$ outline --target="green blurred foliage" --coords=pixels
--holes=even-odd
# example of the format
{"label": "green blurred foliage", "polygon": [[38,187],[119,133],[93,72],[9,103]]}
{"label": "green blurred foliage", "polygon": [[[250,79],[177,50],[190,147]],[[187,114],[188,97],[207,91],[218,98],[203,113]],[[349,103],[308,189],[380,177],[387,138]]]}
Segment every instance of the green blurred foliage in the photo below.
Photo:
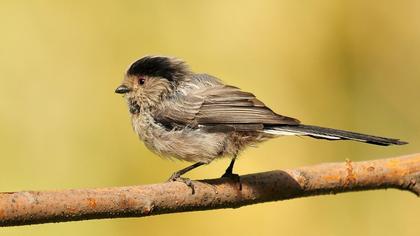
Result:
{"label": "green blurred foliage", "polygon": [[[410,145],[388,148],[349,142],[331,142],[293,137],[280,138],[245,151],[235,169],[240,174],[333,161],[376,159],[419,151],[420,133],[420,26],[420,2],[412,0],[394,1],[311,1],[184,1],[62,1],[0,0],[0,156],[0,191],[34,190],[134,185],[160,182],[188,163],[165,161],[148,151],[131,130],[127,108],[122,98],[113,93],[130,63],[147,54],[173,55],[187,60],[195,71],[209,73],[253,93],[279,113],[299,118],[303,122],[410,140]],[[387,190],[308,198],[250,206],[238,209],[175,214],[135,219],[98,220],[0,229],[0,235],[198,235],[309,235],[420,235],[418,226],[420,207],[417,198],[409,193]],[[222,159],[190,173],[191,178],[218,177],[229,162]]]}

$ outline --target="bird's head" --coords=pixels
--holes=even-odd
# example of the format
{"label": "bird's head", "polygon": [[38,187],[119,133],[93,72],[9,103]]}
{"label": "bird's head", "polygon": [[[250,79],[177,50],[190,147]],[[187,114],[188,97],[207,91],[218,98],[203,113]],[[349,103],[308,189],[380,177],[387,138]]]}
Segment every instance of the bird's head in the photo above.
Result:
{"label": "bird's head", "polygon": [[130,113],[135,114],[139,113],[142,109],[147,110],[157,106],[162,100],[173,92],[177,85],[187,78],[191,72],[183,61],[175,58],[158,56],[146,56],[134,62],[128,69],[121,85],[115,89],[115,93],[124,94],[130,109]]}

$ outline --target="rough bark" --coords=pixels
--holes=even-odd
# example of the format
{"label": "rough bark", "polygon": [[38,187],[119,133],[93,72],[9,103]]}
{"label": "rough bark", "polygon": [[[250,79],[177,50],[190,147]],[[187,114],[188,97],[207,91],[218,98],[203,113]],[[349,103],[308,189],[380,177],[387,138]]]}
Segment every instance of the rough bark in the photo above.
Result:
{"label": "rough bark", "polygon": [[393,158],[359,162],[328,163],[286,170],[278,170],[241,176],[242,190],[239,189],[237,182],[225,178],[199,181],[195,181],[195,194],[191,194],[191,189],[182,183],[176,182],[139,186],[87,189],[81,189],[50,191],[32,191],[0,193],[0,226],[8,226],[95,219],[123,217],[141,217],[153,215],[180,212],[206,210],[225,208],[235,208],[251,204],[325,194],[333,194],[354,191],[392,188],[410,191],[420,196],[420,153],[406,156]]}

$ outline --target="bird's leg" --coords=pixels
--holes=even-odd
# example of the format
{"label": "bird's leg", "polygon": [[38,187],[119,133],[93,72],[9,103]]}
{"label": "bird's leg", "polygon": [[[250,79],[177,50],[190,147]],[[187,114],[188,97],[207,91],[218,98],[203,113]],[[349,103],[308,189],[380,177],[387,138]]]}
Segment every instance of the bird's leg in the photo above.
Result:
{"label": "bird's leg", "polygon": [[242,190],[242,185],[240,180],[240,176],[238,174],[234,174],[233,171],[234,164],[237,156],[235,155],[232,159],[228,167],[225,172],[222,176],[223,179],[225,177],[233,179],[235,181],[239,184],[239,190]]}
{"label": "bird's leg", "polygon": [[231,161],[228,167],[225,172],[222,176],[223,177],[229,177],[231,176],[236,174],[233,174],[233,170],[234,164],[236,160],[236,155]]}
{"label": "bird's leg", "polygon": [[169,177],[168,182],[178,181],[183,183],[190,187],[192,190],[192,194],[196,193],[195,192],[194,186],[191,180],[190,179],[181,177],[181,175],[182,175],[202,165],[207,164],[203,162],[198,162],[194,164],[178,171],[172,174],[170,178]]}

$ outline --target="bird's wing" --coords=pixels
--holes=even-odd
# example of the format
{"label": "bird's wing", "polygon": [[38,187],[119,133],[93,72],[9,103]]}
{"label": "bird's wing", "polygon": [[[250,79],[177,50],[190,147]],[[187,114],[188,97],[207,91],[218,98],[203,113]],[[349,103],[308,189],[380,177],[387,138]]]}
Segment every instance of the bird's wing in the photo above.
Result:
{"label": "bird's wing", "polygon": [[216,86],[198,89],[186,96],[178,97],[158,113],[155,118],[157,121],[170,126],[186,126],[195,127],[202,126],[211,127],[216,130],[224,129],[245,130],[251,130],[262,129],[264,125],[270,125],[281,124],[294,125],[299,124],[298,120],[277,114],[267,107],[251,93],[242,91],[236,87],[224,85],[218,85]]}

